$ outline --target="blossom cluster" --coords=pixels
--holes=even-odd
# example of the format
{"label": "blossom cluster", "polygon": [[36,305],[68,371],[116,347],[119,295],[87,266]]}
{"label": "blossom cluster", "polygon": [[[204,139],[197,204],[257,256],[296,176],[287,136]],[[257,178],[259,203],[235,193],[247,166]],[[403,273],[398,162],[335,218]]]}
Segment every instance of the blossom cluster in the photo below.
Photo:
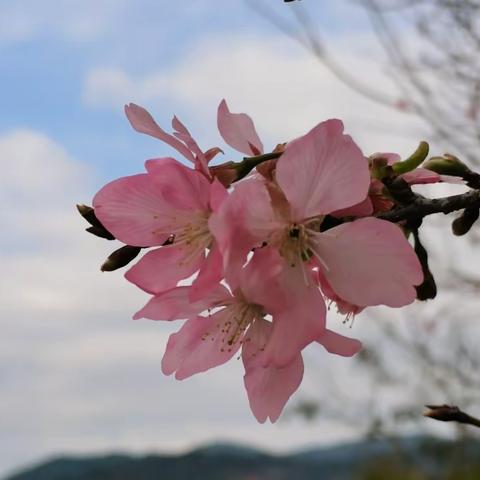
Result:
{"label": "blossom cluster", "polygon": [[[167,321],[185,320],[180,329],[170,336],[162,362],[163,373],[182,379],[222,364],[240,353],[245,370],[244,381],[251,409],[259,422],[276,421],[289,398],[301,384],[304,368],[301,351],[312,343],[319,343],[330,353],[349,357],[360,351],[362,343],[326,328],[327,303],[335,302],[341,313],[350,317],[368,306],[382,305],[400,307],[415,301],[416,288],[424,280],[421,265],[403,230],[398,225],[373,217],[375,213],[389,209],[392,205],[380,182],[373,174],[374,166],[399,161],[393,154],[377,154],[367,158],[344,129],[341,120],[332,119],[320,123],[306,134],[274,149],[272,154],[266,154],[250,116],[231,112],[224,100],[218,107],[218,129],[225,143],[246,156],[245,160],[258,165],[245,175],[241,172],[244,162],[209,166],[210,160],[222,151],[217,147],[203,151],[176,116],[172,120],[173,134],[165,132],[144,108],[134,104],[124,107],[133,129],[165,142],[191,163],[190,167],[171,157],[147,160],[144,173],[117,179],[103,187],[94,197],[93,204],[96,217],[113,236],[125,244],[150,249],[124,276],[152,297],[133,317]],[[405,175],[405,182],[426,183],[440,181],[439,175],[418,169]]]}

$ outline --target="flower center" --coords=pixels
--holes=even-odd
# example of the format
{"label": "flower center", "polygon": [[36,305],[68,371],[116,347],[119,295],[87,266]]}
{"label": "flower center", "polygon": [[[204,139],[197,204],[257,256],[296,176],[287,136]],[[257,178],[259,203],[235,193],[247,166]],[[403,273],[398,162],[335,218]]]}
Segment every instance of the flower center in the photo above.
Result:
{"label": "flower center", "polygon": [[290,266],[295,267],[296,265],[308,260],[312,256],[312,252],[310,245],[308,228],[303,224],[292,223],[284,227],[283,231],[279,232],[276,239],[274,241],[280,253],[285,259]]}
{"label": "flower center", "polygon": [[[220,337],[221,352],[230,352],[234,349],[238,349],[238,343],[242,344],[245,332],[248,328],[255,320],[264,316],[263,308],[259,305],[248,303],[243,297],[240,291],[235,291],[235,300],[231,303],[226,305],[219,316],[219,321],[215,326]],[[208,331],[201,340],[206,340],[211,335]]]}
{"label": "flower center", "polygon": [[213,237],[208,226],[208,221],[209,215],[205,212],[198,212],[187,221],[179,225],[172,233],[174,239],[173,244],[179,246],[183,246],[187,252],[185,257],[182,259],[182,263],[187,262],[196,257],[207,248],[210,248],[213,240]]}

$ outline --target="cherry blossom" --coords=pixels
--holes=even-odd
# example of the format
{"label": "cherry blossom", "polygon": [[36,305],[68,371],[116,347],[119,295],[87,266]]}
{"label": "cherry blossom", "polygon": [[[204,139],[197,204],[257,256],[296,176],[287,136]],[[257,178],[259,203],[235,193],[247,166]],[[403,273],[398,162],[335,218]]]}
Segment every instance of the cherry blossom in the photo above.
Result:
{"label": "cherry blossom", "polygon": [[[344,134],[342,121],[333,119],[320,123],[304,136],[279,145],[267,155],[251,118],[243,113],[232,113],[223,99],[217,110],[217,124],[220,135],[229,146],[249,157],[243,162],[209,166],[210,160],[221,151],[218,146],[204,152],[178,117],[172,119],[173,134],[165,132],[144,108],[132,103],[124,108],[134,130],[157,138],[176,150],[193,168],[188,167],[171,157],[148,160],[145,164],[146,172],[118,179],[105,185],[94,197],[93,205],[96,218],[109,234],[127,245],[151,249],[124,274],[128,280],[153,296],[133,317],[162,321],[185,320],[181,328],[170,336],[162,362],[162,372],[181,380],[225,363],[237,355],[241,357],[245,371],[244,382],[252,411],[259,422],[276,421],[291,396],[299,387],[305,370],[301,351],[310,344],[321,344],[328,353],[349,357],[360,351],[361,343],[328,329],[326,301],[336,303],[338,311],[349,319],[369,306],[382,305],[400,307],[413,301],[423,277],[420,262],[399,226],[370,216],[375,212],[390,209],[394,203],[385,193],[383,183],[375,177],[372,165],[376,160],[393,164],[400,158],[394,154],[377,154],[367,159],[349,135]],[[418,168],[402,175],[410,185],[450,180],[428,170]],[[194,275],[191,284],[180,284]]]}
{"label": "cherry blossom", "polygon": [[[134,317],[159,320],[188,319],[177,333],[170,336],[162,363],[162,371],[168,375],[174,373],[179,380],[220,365],[232,358],[240,349],[245,371],[244,380],[251,408],[258,421],[263,423],[268,417],[273,423],[278,418],[285,404],[301,383],[303,372],[303,364],[301,353],[307,338],[322,344],[327,351],[344,356],[352,356],[362,347],[359,341],[341,335],[325,328],[325,306],[319,290],[312,288],[309,294],[316,298],[309,303],[316,303],[316,309],[305,309],[300,302],[292,301],[290,279],[284,270],[279,272],[278,253],[268,248],[257,253],[249,264],[240,272],[238,284],[234,279],[230,282],[230,291],[220,284],[201,300],[192,304],[189,299],[188,287],[178,287],[153,297]],[[217,310],[205,317],[198,314],[211,309]],[[271,321],[265,319],[267,315],[271,316]]]}
{"label": "cherry blossom", "polygon": [[[127,244],[144,247],[161,246],[150,251],[124,275],[127,279],[149,293],[158,293],[176,286],[179,281],[199,272],[194,284],[194,296],[201,296],[223,278],[221,256],[208,226],[208,220],[213,210],[217,208],[227,195],[225,188],[216,180],[211,183],[201,172],[187,168],[172,158],[166,158],[146,161],[146,173],[117,179],[103,187],[95,196],[93,202],[96,214],[104,226],[118,239]],[[171,240],[172,244],[162,246],[167,240]],[[207,256],[205,250],[209,249]]]}
{"label": "cherry blossom", "polygon": [[321,227],[326,214],[363,202],[366,198],[370,183],[370,173],[364,156],[350,137],[343,134],[343,123],[338,120],[329,120],[318,125],[307,134],[289,143],[277,162],[274,183],[255,178],[239,183],[218,212],[211,217],[209,222],[223,256],[225,270],[232,274],[244,264],[250,249],[263,244],[278,251],[285,262],[295,270],[300,269],[308,286],[308,270],[314,266],[324,275],[335,292],[347,302],[360,306],[384,304],[395,308],[410,303],[416,298],[415,285],[421,283],[423,276],[419,262],[412,248],[398,227],[387,222],[373,218],[361,219],[323,231]]}
{"label": "cherry blossom", "polygon": [[174,130],[173,135],[166,132],[157,124],[149,112],[144,108],[131,102],[130,104],[125,106],[125,113],[130,123],[135,130],[141,133],[152,136],[162,141],[172,147],[185,158],[194,164],[196,170],[204,174],[207,178],[211,179],[211,174],[208,167],[208,162],[217,154],[222,151],[218,147],[214,147],[204,152],[200,148],[187,129],[175,115],[172,121],[172,126]]}

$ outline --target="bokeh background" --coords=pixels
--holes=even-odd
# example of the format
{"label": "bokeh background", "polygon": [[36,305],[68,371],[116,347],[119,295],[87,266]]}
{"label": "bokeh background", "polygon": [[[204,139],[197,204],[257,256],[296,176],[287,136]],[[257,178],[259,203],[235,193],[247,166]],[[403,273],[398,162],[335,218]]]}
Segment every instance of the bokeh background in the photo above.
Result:
{"label": "bokeh background", "polygon": [[[401,63],[385,39],[371,2],[305,0],[301,1],[129,0],[0,0],[0,475],[55,454],[121,451],[137,452],[156,451],[179,452],[211,441],[236,441],[278,453],[353,440],[369,435],[434,433],[452,438],[467,434],[462,430],[420,418],[423,403],[460,402],[478,412],[478,330],[476,231],[466,240],[449,238],[448,220],[428,220],[424,238],[441,292],[437,301],[399,311],[383,309],[363,313],[346,326],[332,308],[329,321],[336,329],[364,340],[367,350],[355,360],[331,357],[319,347],[307,349],[305,380],[277,425],[258,425],[248,408],[240,360],[181,382],[163,376],[159,365],[168,336],[177,326],[130,318],[148,298],[123,279],[122,272],[100,273],[99,266],[116,245],[84,233],[85,223],[75,210],[75,203],[89,203],[97,190],[109,180],[141,171],[145,159],[173,155],[168,146],[133,131],[123,115],[123,104],[133,102],[146,106],[166,130],[174,113],[186,124],[203,149],[218,145],[226,152],[220,161],[239,160],[238,154],[225,147],[216,129],[216,107],[224,97],[233,111],[250,113],[267,148],[296,137],[326,118],[340,118],[366,155],[383,150],[408,156],[422,139],[430,140],[433,153],[453,152],[474,163],[478,144],[478,64],[467,56],[476,52],[466,36],[455,44],[451,29],[437,47],[418,25],[432,2],[418,2],[425,12],[392,1],[384,20],[412,63]],[[464,84],[451,78],[455,60],[471,66],[461,71]],[[428,94],[407,82],[411,72],[427,85]],[[460,14],[478,26],[478,10],[468,11],[465,4]],[[438,14],[422,23],[445,28],[445,19]],[[439,184],[428,192],[438,196],[452,191]],[[459,58],[446,57],[450,47]],[[448,83],[462,86],[455,93]]]}

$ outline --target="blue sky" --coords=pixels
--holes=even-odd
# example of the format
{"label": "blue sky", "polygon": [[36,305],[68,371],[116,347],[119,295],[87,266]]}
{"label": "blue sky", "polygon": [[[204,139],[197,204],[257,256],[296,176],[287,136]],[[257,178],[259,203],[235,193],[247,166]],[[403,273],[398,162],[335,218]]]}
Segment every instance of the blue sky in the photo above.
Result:
{"label": "blue sky", "polygon": [[[21,0],[0,2],[0,163],[0,201],[9,208],[0,210],[3,232],[0,238],[0,321],[3,325],[0,340],[0,473],[55,453],[124,450],[177,450],[217,439],[238,440],[278,451],[354,438],[357,432],[333,421],[307,425],[298,419],[286,419],[275,425],[258,425],[248,409],[239,362],[180,383],[160,375],[160,359],[172,325],[130,320],[148,298],[123,279],[121,273],[101,274],[97,268],[114,247],[83,232],[84,224],[74,210],[75,202],[89,202],[98,188],[111,179],[140,171],[145,159],[173,154],[169,148],[132,130],[123,115],[123,104],[132,101],[145,105],[166,130],[175,112],[205,148],[216,145],[223,147],[215,127],[216,108],[221,98],[227,98],[232,110],[250,113],[267,148],[307,131],[318,121],[339,116],[366,153],[389,150],[409,154],[424,127],[416,121],[367,102],[343,86],[308,53],[293,43],[241,1],[194,0],[179,2],[167,0]],[[361,10],[348,1],[333,2],[264,0],[274,10],[292,21],[291,9],[306,7],[338,59],[353,73],[368,73],[367,81],[392,91],[381,57]],[[352,385],[358,383],[350,373],[352,364],[317,351],[307,352],[307,376],[298,397],[327,395],[332,371]],[[357,322],[356,333],[361,339],[367,322]],[[331,321],[341,330],[342,324],[333,314]],[[225,159],[232,159],[232,152],[225,148]]]}
{"label": "blue sky", "polygon": [[[94,164],[97,171],[105,179],[125,171],[125,167],[136,158],[144,158],[146,154],[159,153],[148,140],[135,138],[123,116],[121,98],[107,109],[102,105],[86,104],[84,96],[85,82],[91,72],[100,69],[121,70],[134,77],[142,77],[152,72],[172,69],[195,51],[199,62],[205,53],[197,48],[209,40],[222,39],[237,43],[243,39],[278,39],[279,32],[242,1],[218,2],[210,0],[198,0],[189,2],[108,0],[80,2],[74,0],[38,1],[3,2],[0,6],[3,35],[0,30],[1,80],[0,104],[7,113],[0,120],[0,129],[4,130],[18,127],[35,129],[60,142],[75,157]],[[340,35],[344,32],[355,33],[366,26],[359,7],[333,6],[336,2],[322,2],[310,10],[315,18],[321,19],[322,33]],[[173,113],[189,118],[190,104],[163,96],[159,89],[155,113],[160,122],[167,125]],[[260,2],[273,7],[277,14],[292,20],[288,10],[297,7],[279,2]],[[244,73],[243,81],[255,86],[255,71]],[[277,52],[286,47],[284,38],[280,37]],[[216,104],[212,104],[208,114],[212,120]],[[219,89],[217,95],[218,101],[226,94]],[[134,100],[125,96],[123,102]],[[228,72],[218,71],[220,77]]]}

